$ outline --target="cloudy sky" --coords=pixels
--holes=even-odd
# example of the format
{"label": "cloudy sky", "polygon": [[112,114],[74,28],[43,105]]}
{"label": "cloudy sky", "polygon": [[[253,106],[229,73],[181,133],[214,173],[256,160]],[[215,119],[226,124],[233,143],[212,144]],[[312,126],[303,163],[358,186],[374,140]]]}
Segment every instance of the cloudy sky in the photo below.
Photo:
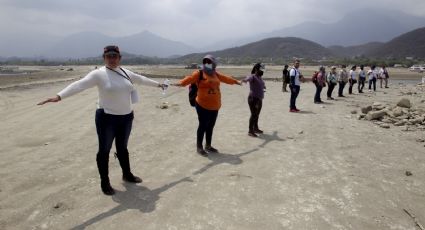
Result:
{"label": "cloudy sky", "polygon": [[96,31],[113,36],[122,36],[134,34],[147,30],[168,39],[187,43],[203,41],[210,43],[224,39],[242,37],[255,33],[268,32],[297,24],[306,21],[319,21],[325,23],[329,23],[337,21],[350,11],[371,7],[382,10],[396,9],[412,15],[425,17],[425,0],[283,0],[125,0],[0,0],[0,28],[3,34],[40,34],[64,36],[83,31]]}

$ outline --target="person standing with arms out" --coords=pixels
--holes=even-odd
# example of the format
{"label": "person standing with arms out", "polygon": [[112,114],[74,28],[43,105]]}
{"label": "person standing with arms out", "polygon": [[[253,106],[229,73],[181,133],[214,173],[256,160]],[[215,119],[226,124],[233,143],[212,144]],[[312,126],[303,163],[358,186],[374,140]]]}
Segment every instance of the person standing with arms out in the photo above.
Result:
{"label": "person standing with arms out", "polygon": [[[197,153],[203,156],[207,157],[209,153],[215,153],[219,151],[211,146],[213,131],[221,104],[220,82],[233,85],[234,84],[242,85],[239,81],[229,76],[224,75],[216,71],[217,64],[215,58],[211,55],[206,55],[201,62],[203,63],[202,70],[202,80],[201,77],[201,72],[197,70],[192,73],[192,75],[187,76],[178,83],[171,85],[184,87],[195,82],[198,86],[198,89],[196,99],[196,103],[195,107],[198,115],[198,119],[199,123],[197,131]],[[204,134],[206,141],[205,149],[203,148],[203,144]]]}
{"label": "person standing with arms out", "polygon": [[248,135],[252,137],[258,137],[257,133],[261,134],[264,132],[259,129],[258,125],[259,115],[261,111],[262,107],[262,102],[264,95],[265,84],[262,78],[264,72],[263,71],[265,68],[263,64],[259,63],[254,65],[250,75],[245,78],[242,82],[244,83],[249,82],[250,88],[250,92],[248,98],[248,102],[251,114],[249,121],[249,128]]}
{"label": "person standing with arms out", "polygon": [[95,119],[99,147],[96,159],[101,181],[101,189],[105,195],[113,195],[115,192],[110,183],[108,173],[109,153],[115,138],[117,155],[122,171],[122,180],[132,183],[141,183],[142,179],[133,175],[130,169],[129,154],[127,146],[132,126],[134,115],[131,104],[138,101],[137,92],[133,84],[140,84],[155,87],[164,87],[163,85],[144,76],[136,74],[126,69],[120,67],[121,54],[118,46],[105,46],[103,56],[105,66],[92,71],[83,78],[69,85],[55,96],[37,104],[42,105],[49,102],[57,102],[90,88],[97,86],[99,92],[99,96]]}
{"label": "person standing with arms out", "polygon": [[389,75],[385,65],[382,65],[382,66],[379,72],[380,82],[380,88],[383,88],[383,80],[385,84],[385,86],[384,84],[385,88],[388,88],[388,81]]}
{"label": "person standing with arms out", "polygon": [[367,72],[369,84],[369,92],[371,92],[371,87],[373,83],[373,91],[376,91],[376,82],[378,73],[377,72],[375,69],[376,69],[376,66],[374,65],[372,65],[370,70]]}
{"label": "person standing with arms out", "polygon": [[365,84],[366,78],[366,72],[364,70],[364,65],[360,65],[360,68],[358,80],[359,81],[358,86],[358,91],[359,93],[363,93],[363,89]]}
{"label": "person standing with arms out", "polygon": [[300,64],[300,60],[296,59],[293,67],[290,71],[290,85],[289,87],[291,91],[290,104],[290,108],[289,112],[297,112],[301,111],[296,107],[296,100],[299,94],[300,90],[300,83],[303,76],[299,70]]}
{"label": "person standing with arms out", "polygon": [[287,92],[287,85],[289,84],[290,80],[289,72],[288,67],[290,66],[286,65],[285,65],[283,70],[282,73],[283,74],[282,77],[283,79],[282,92]]}
{"label": "person standing with arms out", "polygon": [[352,91],[354,84],[356,84],[357,80],[356,79],[356,68],[357,68],[355,64],[351,69],[349,73],[349,94],[350,94],[354,93]]}
{"label": "person standing with arms out", "polygon": [[324,66],[320,66],[319,71],[317,74],[317,78],[314,83],[315,83],[316,89],[315,97],[314,98],[314,102],[315,104],[319,104],[323,103],[323,102],[320,95],[323,88],[324,87],[326,86],[326,75],[325,68]]}
{"label": "person standing with arms out", "polygon": [[342,65],[339,73],[338,82],[339,84],[338,97],[346,97],[343,95],[343,91],[345,86],[348,81],[348,75],[346,69],[346,65]]}
{"label": "person standing with arms out", "polygon": [[328,86],[327,95],[327,99],[330,100],[334,100],[333,96],[332,98],[332,93],[334,89],[337,84],[337,76],[336,67],[332,65],[331,70],[328,74],[326,79],[327,81]]}

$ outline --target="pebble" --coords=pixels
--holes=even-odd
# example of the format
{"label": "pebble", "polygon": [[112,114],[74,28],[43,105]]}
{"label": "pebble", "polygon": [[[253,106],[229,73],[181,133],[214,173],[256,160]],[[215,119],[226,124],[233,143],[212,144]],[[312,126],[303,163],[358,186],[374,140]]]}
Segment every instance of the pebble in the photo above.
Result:
{"label": "pebble", "polygon": [[412,176],[413,175],[411,171],[406,171],[405,174],[407,176]]}

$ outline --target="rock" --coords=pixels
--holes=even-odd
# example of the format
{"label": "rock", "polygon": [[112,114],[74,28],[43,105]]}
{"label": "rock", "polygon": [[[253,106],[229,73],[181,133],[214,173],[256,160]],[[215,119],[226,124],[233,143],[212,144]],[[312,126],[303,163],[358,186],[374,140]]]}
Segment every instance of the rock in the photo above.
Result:
{"label": "rock", "polygon": [[412,176],[413,175],[411,171],[406,171],[405,174],[407,176]]}
{"label": "rock", "polygon": [[368,113],[366,115],[365,119],[368,120],[376,120],[381,118],[385,116],[386,115],[386,111],[381,110],[379,111],[371,111]]}
{"label": "rock", "polygon": [[411,122],[413,124],[421,124],[422,123],[422,119],[420,116],[419,118],[415,118],[408,121]]}
{"label": "rock", "polygon": [[389,129],[390,127],[390,125],[388,124],[381,124],[380,127],[383,128]]}
{"label": "rock", "polygon": [[399,121],[393,124],[396,126],[403,126],[407,123],[404,121]]}
{"label": "rock", "polygon": [[425,142],[425,139],[418,139],[415,141],[421,143]]}
{"label": "rock", "polygon": [[358,115],[358,120],[364,119],[366,115],[365,114],[362,114]]}
{"label": "rock", "polygon": [[305,132],[302,130],[298,132],[300,133],[298,134],[303,134]]}
{"label": "rock", "polygon": [[383,121],[381,122],[383,122],[388,124],[395,123],[395,121],[391,119],[387,118],[385,118],[381,120]]}
{"label": "rock", "polygon": [[398,117],[403,115],[404,113],[401,107],[397,107],[393,109],[392,112],[395,117]]}
{"label": "rock", "polygon": [[406,108],[410,108],[412,106],[410,100],[406,98],[402,98],[397,104],[397,106],[403,107]]}
{"label": "rock", "polygon": [[372,111],[372,106],[368,105],[370,106],[363,107],[361,108],[361,112],[364,114],[366,114],[370,111]]}
{"label": "rock", "polygon": [[352,114],[357,114],[357,111],[356,110],[352,110],[351,113]]}
{"label": "rock", "polygon": [[378,102],[374,102],[372,106],[373,111],[374,110],[379,110],[377,111],[385,109],[385,106],[381,104],[383,103]]}

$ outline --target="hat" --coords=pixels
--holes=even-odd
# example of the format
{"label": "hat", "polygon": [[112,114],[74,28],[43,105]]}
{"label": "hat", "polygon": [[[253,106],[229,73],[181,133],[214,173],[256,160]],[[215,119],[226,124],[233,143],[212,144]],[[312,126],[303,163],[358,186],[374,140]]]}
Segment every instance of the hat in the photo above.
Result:
{"label": "hat", "polygon": [[203,63],[204,64],[205,64],[207,59],[211,61],[213,66],[213,69],[215,69],[217,65],[216,59],[211,55],[209,54],[205,56],[202,61]]}
{"label": "hat", "polygon": [[109,54],[120,54],[119,47],[114,45],[110,45],[105,47],[104,46],[104,51],[103,53],[104,55]]}

